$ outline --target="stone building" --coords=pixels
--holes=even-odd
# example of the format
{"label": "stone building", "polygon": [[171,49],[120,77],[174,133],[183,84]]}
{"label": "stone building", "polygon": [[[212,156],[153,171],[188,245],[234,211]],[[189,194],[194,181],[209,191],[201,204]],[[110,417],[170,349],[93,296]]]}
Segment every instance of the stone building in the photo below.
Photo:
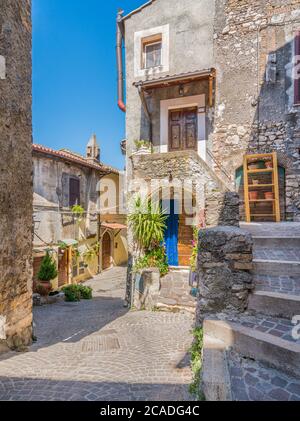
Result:
{"label": "stone building", "polygon": [[[299,0],[276,1],[218,0],[187,1],[175,0],[152,0],[125,16],[120,12],[118,16],[118,48],[123,37],[126,51],[126,122],[127,180],[129,192],[144,181],[149,184],[152,179],[190,181],[192,193],[197,199],[197,205],[193,215],[183,213],[179,218],[176,249],[178,255],[171,265],[187,266],[191,249],[192,229],[187,220],[192,217],[195,225],[210,226],[218,224],[218,214],[224,191],[239,191],[241,199],[241,219],[244,218],[243,160],[244,154],[277,152],[279,167],[279,180],[281,220],[295,221],[300,218],[299,114],[300,86],[294,70],[300,54],[300,15]],[[152,146],[147,153],[138,153],[136,140],[148,140]],[[122,70],[119,64],[119,108],[125,110],[122,94]],[[258,216],[262,214],[261,203],[251,204]],[[168,199],[183,202],[181,198],[177,200],[172,189]],[[257,221],[273,219],[256,216],[252,219]]]}
{"label": "stone building", "polygon": [[[124,215],[119,214],[118,209],[114,208],[107,217],[104,207],[100,208],[100,197],[103,183],[107,184],[108,179],[118,188],[119,182],[119,171],[100,162],[100,149],[94,134],[88,142],[85,157],[67,150],[56,151],[40,145],[33,145],[34,191],[34,279],[36,279],[42,259],[47,250],[51,250],[53,257],[57,262],[58,276],[53,282],[53,287],[57,288],[69,283],[83,281],[112,266],[127,263],[126,227]],[[76,213],[76,205],[80,206],[81,215]]]}
{"label": "stone building", "polygon": [[31,111],[31,2],[27,0],[0,0],[0,7],[0,239],[0,352],[5,351],[9,348],[19,348],[30,344],[32,336],[32,198],[31,140],[32,136]]}

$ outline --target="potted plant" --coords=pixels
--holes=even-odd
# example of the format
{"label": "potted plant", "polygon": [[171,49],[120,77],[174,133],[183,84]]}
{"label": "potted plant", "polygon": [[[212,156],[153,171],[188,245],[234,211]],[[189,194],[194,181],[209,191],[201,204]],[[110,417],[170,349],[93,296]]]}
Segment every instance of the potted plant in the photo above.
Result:
{"label": "potted plant", "polygon": [[152,201],[147,199],[144,202],[139,196],[135,201],[128,217],[128,222],[133,231],[133,235],[138,247],[141,256],[137,261],[135,265],[135,271],[145,268],[155,267],[159,268],[161,276],[165,275],[168,271],[168,264],[165,249],[163,243],[167,217],[162,210],[159,204],[152,203]]}
{"label": "potted plant", "polygon": [[273,200],[274,198],[274,193],[272,192],[265,192],[264,195],[266,200]]}
{"label": "potted plant", "polygon": [[258,198],[258,191],[253,191],[249,192],[249,200],[257,200]]}
{"label": "potted plant", "polygon": [[260,169],[261,167],[261,162],[257,161],[251,161],[253,162],[249,162],[248,165],[248,169],[251,170]]}
{"label": "potted plant", "polygon": [[38,279],[45,289],[49,291],[50,292],[52,288],[51,281],[52,280],[56,278],[58,273],[57,271],[56,264],[50,255],[49,251],[48,250],[45,256],[42,261],[40,269],[38,275]]}
{"label": "potted plant", "polygon": [[265,167],[267,168],[271,168],[269,169],[273,168],[273,164],[272,160],[268,160],[266,161],[265,162]]}
{"label": "potted plant", "polygon": [[136,149],[134,153],[136,155],[142,155],[151,154],[152,150],[152,146],[150,142],[146,140],[137,140],[133,143],[135,143]]}

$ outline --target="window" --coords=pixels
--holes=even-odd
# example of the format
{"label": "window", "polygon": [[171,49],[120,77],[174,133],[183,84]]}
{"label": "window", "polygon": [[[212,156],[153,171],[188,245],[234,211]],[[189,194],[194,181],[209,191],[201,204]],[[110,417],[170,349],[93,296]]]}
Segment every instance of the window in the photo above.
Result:
{"label": "window", "polygon": [[144,40],[143,41],[143,68],[148,69],[155,67],[161,66],[162,64],[162,42],[161,37],[160,35],[157,41],[148,42]]}
{"label": "window", "polygon": [[295,36],[295,48],[294,69],[294,75],[293,73],[294,81],[294,103],[296,104],[300,104],[300,31],[298,31]]}
{"label": "window", "polygon": [[80,183],[79,179],[75,178],[70,178],[69,181],[69,206],[71,207],[77,204],[79,205],[80,203]]}
{"label": "window", "polygon": [[134,34],[134,76],[138,78],[156,74],[168,72],[169,70],[169,49],[170,43],[169,28],[169,24],[166,25],[155,27],[136,32]]}

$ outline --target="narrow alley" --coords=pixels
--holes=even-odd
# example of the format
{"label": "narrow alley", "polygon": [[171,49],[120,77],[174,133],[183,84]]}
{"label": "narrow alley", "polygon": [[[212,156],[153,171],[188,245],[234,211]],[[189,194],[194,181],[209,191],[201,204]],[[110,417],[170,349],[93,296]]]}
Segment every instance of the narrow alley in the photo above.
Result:
{"label": "narrow alley", "polygon": [[191,344],[192,316],[183,313],[143,312],[129,311],[123,307],[124,289],[126,272],[126,268],[114,268],[86,283],[93,288],[93,300],[76,303],[63,302],[34,308],[35,335],[38,339],[28,352],[3,354],[0,359],[0,400],[46,400],[64,401],[73,400],[95,401],[138,400],[186,400],[191,399],[188,393],[188,387],[191,382],[191,374],[187,352]]}

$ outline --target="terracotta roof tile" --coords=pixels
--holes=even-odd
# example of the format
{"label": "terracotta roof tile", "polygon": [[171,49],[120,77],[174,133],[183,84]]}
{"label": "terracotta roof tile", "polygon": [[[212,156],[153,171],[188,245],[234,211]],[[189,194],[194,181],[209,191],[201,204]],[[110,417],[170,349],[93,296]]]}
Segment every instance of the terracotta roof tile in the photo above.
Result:
{"label": "terracotta roof tile", "polygon": [[119,170],[101,163],[98,164],[89,162],[82,156],[76,153],[71,152],[64,149],[59,151],[37,144],[33,144],[33,152],[43,153],[49,155],[51,155],[76,164],[82,165],[86,167],[93,168],[103,173],[110,173],[119,174]]}

